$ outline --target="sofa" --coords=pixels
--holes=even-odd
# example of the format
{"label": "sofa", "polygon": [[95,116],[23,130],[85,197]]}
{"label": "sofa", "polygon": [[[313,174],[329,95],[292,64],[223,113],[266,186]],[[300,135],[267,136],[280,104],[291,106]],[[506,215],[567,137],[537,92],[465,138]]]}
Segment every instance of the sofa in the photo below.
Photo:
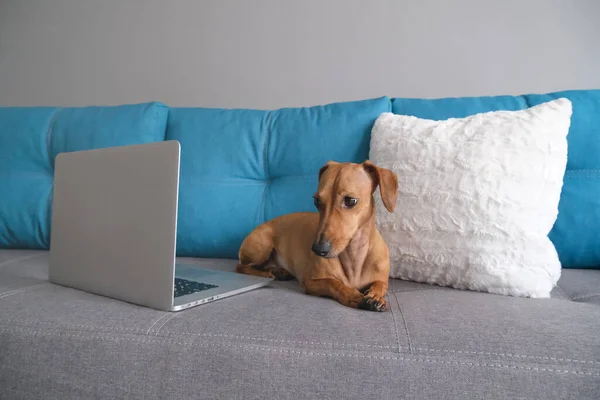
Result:
{"label": "sofa", "polygon": [[[173,108],[158,102],[112,106],[68,107],[0,107],[0,399],[527,399],[600,399],[600,90],[574,90],[542,94],[426,99],[384,97],[316,106],[268,110],[200,108]],[[330,299],[306,295],[295,281],[275,282],[256,290],[175,313],[159,311],[49,283],[48,274],[54,159],[61,152],[170,140],[181,142],[181,174],[177,242],[178,261],[199,266],[234,271],[240,242],[256,225],[288,212],[314,210],[312,200],[320,167],[328,160],[361,162],[369,158],[369,137],[374,122],[381,113],[389,112],[439,120],[497,110],[519,110],[558,97],[568,97],[574,106],[568,139],[569,153],[557,221],[549,234],[562,264],[561,277],[550,298],[536,299],[491,294],[394,279],[390,280],[387,312],[377,313],[345,307]]]}

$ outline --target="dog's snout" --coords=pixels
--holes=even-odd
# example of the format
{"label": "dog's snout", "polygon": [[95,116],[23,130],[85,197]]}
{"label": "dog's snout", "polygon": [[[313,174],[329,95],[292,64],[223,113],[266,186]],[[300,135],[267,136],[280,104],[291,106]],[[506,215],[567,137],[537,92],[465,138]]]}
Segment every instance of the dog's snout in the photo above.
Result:
{"label": "dog's snout", "polygon": [[327,256],[331,251],[332,246],[330,241],[322,240],[324,241],[318,241],[313,243],[312,247],[312,251],[317,255],[323,257]]}

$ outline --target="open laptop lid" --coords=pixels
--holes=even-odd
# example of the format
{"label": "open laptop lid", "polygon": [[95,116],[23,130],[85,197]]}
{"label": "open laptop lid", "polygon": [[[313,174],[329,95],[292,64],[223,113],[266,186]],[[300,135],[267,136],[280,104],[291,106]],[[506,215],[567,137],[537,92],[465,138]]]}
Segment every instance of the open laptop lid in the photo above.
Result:
{"label": "open laptop lid", "polygon": [[105,296],[158,309],[169,309],[173,303],[173,289],[176,249],[177,216],[180,158],[180,144],[176,140],[164,142],[117,147],[58,154],[56,159],[50,251],[49,281]]}

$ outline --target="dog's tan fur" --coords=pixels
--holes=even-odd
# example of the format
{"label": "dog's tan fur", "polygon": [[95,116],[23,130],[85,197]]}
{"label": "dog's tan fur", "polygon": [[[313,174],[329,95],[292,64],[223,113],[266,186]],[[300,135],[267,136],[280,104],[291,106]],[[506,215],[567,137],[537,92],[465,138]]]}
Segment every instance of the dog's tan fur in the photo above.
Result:
{"label": "dog's tan fur", "polygon": [[[257,227],[246,237],[240,249],[237,272],[283,280],[296,278],[307,294],[330,297],[347,306],[375,311],[384,311],[388,308],[384,297],[387,292],[390,268],[388,248],[375,226],[375,208],[373,194],[378,185],[385,208],[390,212],[394,211],[397,198],[398,181],[396,175],[389,170],[378,167],[368,161],[361,164],[329,162],[319,172],[319,183],[315,198],[319,213],[293,213],[276,218]],[[320,256],[311,250],[314,243],[330,242],[331,252],[326,256]],[[357,204],[349,208],[345,202],[353,203],[346,197],[357,199]]]}

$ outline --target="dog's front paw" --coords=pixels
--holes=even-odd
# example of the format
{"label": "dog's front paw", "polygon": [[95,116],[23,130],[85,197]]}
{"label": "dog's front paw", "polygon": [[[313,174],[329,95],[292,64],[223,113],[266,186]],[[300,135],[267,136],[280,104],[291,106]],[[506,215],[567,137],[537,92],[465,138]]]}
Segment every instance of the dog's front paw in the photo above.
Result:
{"label": "dog's front paw", "polygon": [[372,311],[383,312],[387,310],[388,306],[387,302],[382,298],[377,298],[374,296],[365,295],[362,300],[358,305],[359,309]]}
{"label": "dog's front paw", "polygon": [[283,268],[276,265],[270,265],[265,267],[264,266],[264,271],[266,271],[269,275],[269,277],[275,280],[281,281],[285,281],[295,279],[293,275]]}
{"label": "dog's front paw", "polygon": [[284,281],[286,281],[295,279],[293,275],[283,268],[279,267],[275,267],[275,268],[270,269],[270,271],[273,275],[275,280]]}

